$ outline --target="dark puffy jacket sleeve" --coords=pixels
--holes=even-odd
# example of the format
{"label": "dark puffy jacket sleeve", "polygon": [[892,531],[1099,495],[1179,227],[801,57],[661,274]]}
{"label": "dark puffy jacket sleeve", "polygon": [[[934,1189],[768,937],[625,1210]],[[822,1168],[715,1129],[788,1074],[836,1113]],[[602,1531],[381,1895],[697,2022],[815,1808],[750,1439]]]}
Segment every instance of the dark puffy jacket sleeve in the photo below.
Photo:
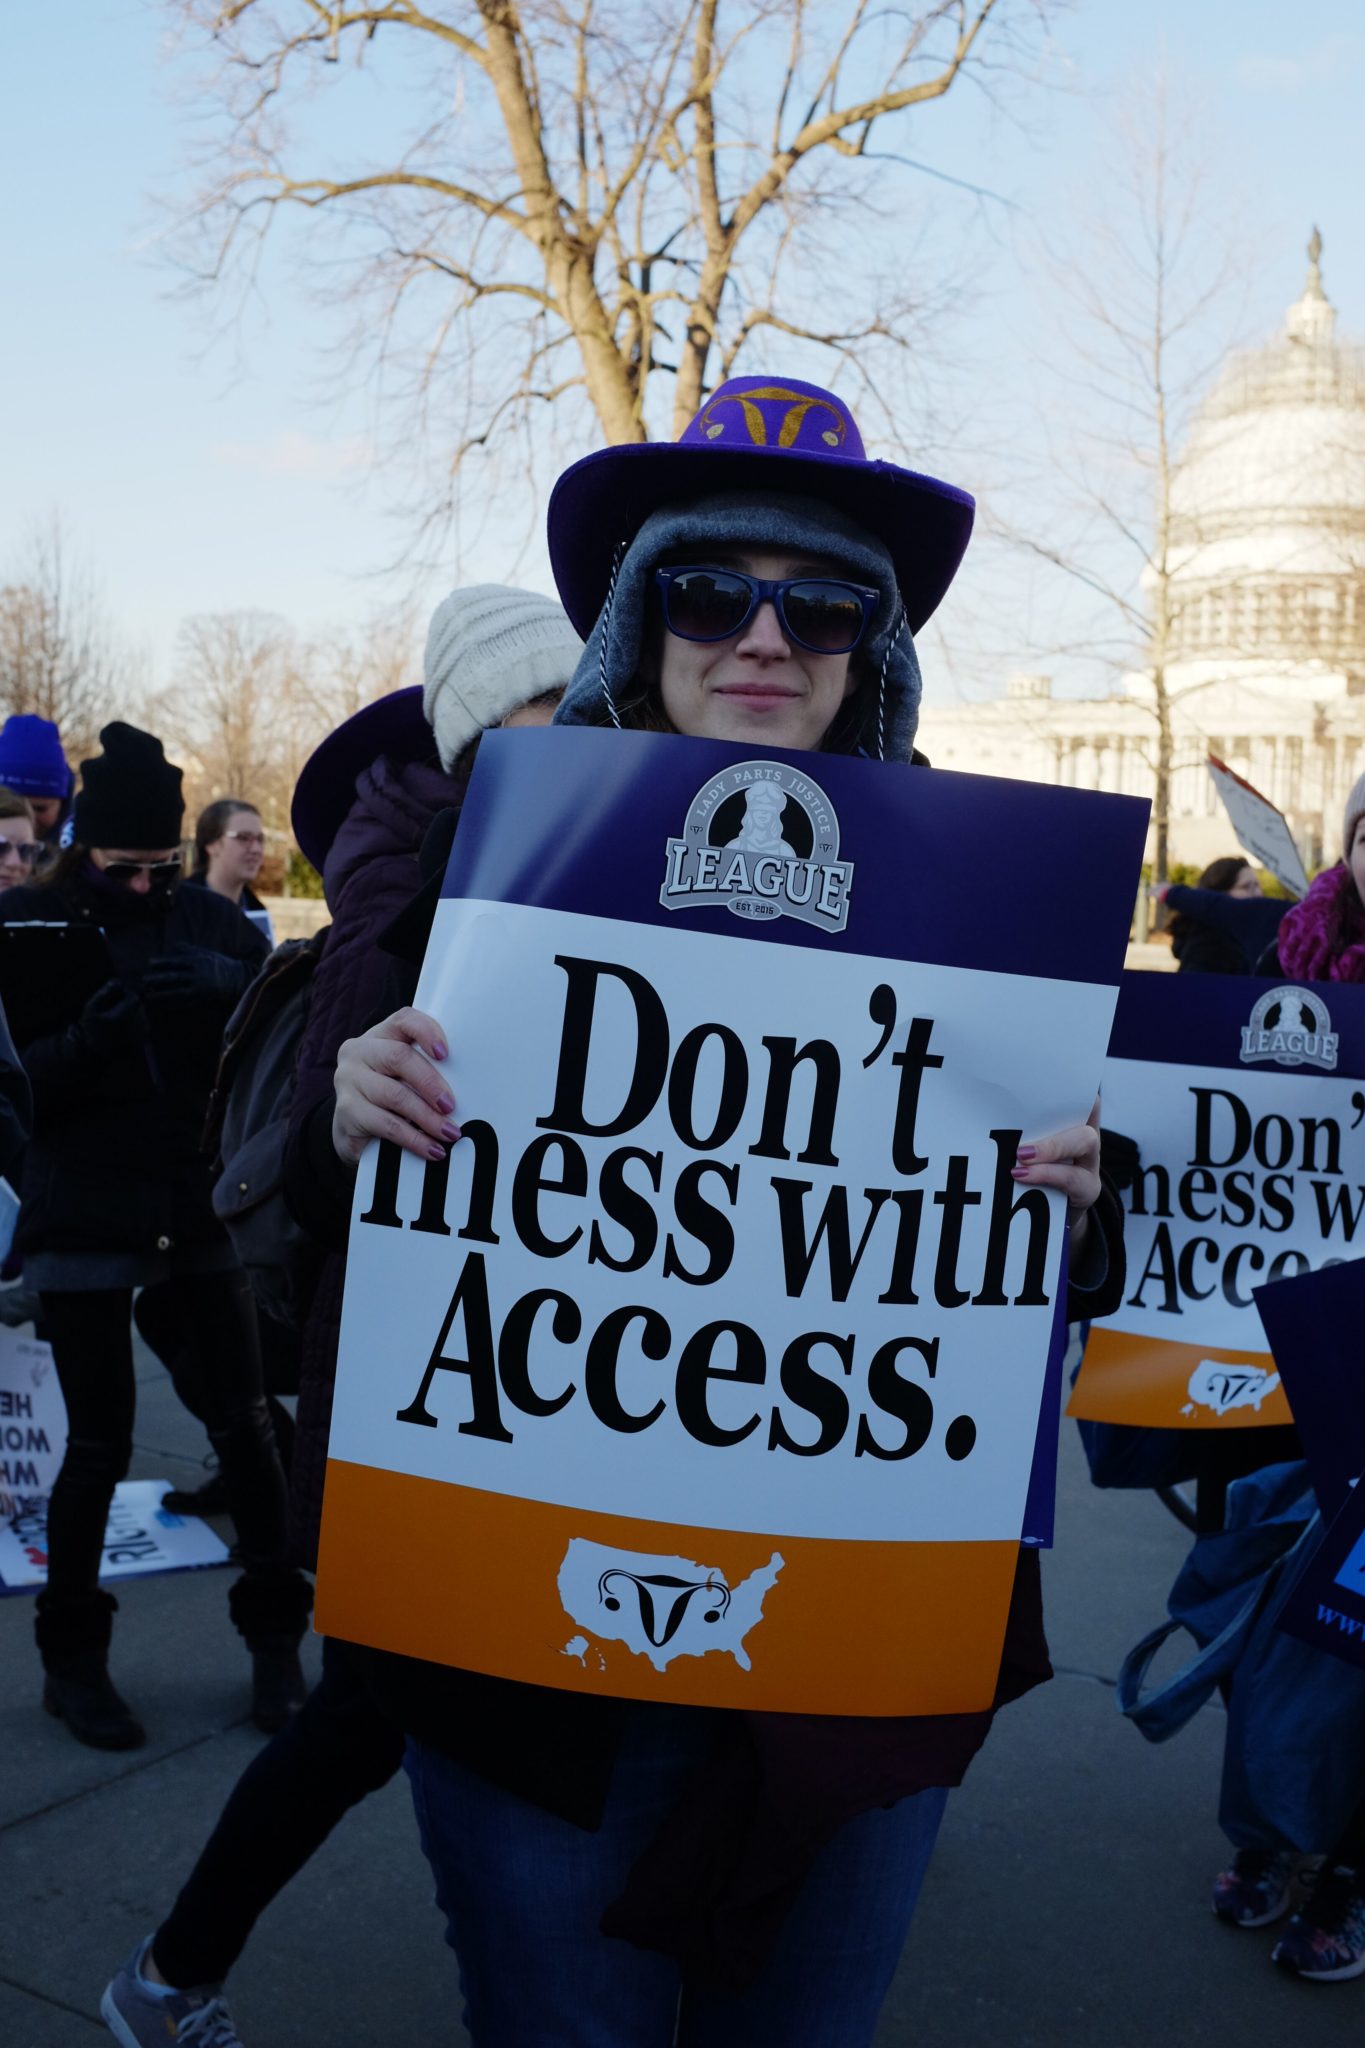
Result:
{"label": "dark puffy jacket sleeve", "polygon": [[1114,1313],[1121,1306],[1126,1282],[1126,1262],[1124,1244],[1124,1212],[1121,1199],[1110,1180],[1102,1172],[1100,1196],[1089,1212],[1090,1220],[1083,1249],[1073,1264],[1068,1291],[1067,1322],[1093,1321]]}
{"label": "dark puffy jacket sleeve", "polygon": [[1283,918],[1294,905],[1292,900],[1266,897],[1238,898],[1224,892],[1176,884],[1167,889],[1165,903],[1168,910],[1207,925],[1239,948],[1250,965],[1269,943],[1274,941]]}
{"label": "dark puffy jacket sleeve", "polygon": [[14,1168],[31,1132],[33,1105],[30,1083],[15,1049],[3,1009],[0,1003],[0,1175],[8,1176]]}
{"label": "dark puffy jacket sleeve", "polygon": [[291,1128],[286,1146],[282,1186],[286,1206],[300,1227],[327,1249],[342,1251],[346,1248],[356,1169],[341,1160],[334,1149],[331,1136],[335,1099],[331,1092],[319,1100]]}

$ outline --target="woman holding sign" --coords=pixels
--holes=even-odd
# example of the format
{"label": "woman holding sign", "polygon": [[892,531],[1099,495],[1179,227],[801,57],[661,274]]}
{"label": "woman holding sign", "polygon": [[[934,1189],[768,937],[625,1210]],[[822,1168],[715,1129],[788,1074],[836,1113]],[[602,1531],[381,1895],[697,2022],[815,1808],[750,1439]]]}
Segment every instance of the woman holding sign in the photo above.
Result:
{"label": "woman holding sign", "polygon": [[[408,1759],[421,1831],[460,1966],[471,2039],[500,2048],[550,2041],[689,2048],[855,2048],[870,2041],[904,1940],[947,1797],[987,1733],[992,1713],[858,1719],[640,1704],[500,1680],[407,1659],[380,1657],[381,1682],[410,1738]],[[913,638],[947,590],[971,532],[972,501],[957,489],[865,457],[856,425],[837,396],[794,382],[739,378],[721,387],[676,445],[615,447],[576,465],[558,482],[550,514],[550,551],[564,608],[590,641],[558,720],[911,764],[921,688]],[[448,1056],[435,1020],[405,1008],[341,1049],[334,1096],[301,1130],[287,1173],[296,1207],[344,1238],[354,1164],[376,1136],[437,1162],[460,1137],[456,1107],[436,1064]],[[1122,1294],[1121,1211],[1101,1186],[1094,1120],[1020,1146],[1013,1179],[1065,1193],[1072,1230],[1072,1319],[1108,1313]],[[1048,1676],[1035,1556],[1021,1553],[995,1706]],[[737,828],[776,866],[790,857],[775,806],[751,802]]]}

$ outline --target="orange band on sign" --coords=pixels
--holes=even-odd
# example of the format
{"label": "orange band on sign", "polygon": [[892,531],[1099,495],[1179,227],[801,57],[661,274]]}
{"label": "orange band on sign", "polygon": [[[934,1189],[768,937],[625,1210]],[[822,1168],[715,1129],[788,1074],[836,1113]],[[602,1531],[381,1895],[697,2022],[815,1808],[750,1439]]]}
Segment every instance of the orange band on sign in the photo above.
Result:
{"label": "orange band on sign", "polygon": [[[1019,1552],[1014,1542],[894,1544],[781,1537],[652,1523],[571,1509],[333,1460],[328,1463],[315,1623],[326,1634],[438,1662],[563,1689],[620,1697],[758,1710],[895,1715],[971,1712],[989,1708],[996,1690],[1001,1648]],[[594,1635],[562,1602],[558,1582],[568,1549],[576,1541],[625,1555],[682,1553],[704,1562],[716,1585],[734,1588],[780,1563],[742,1647],[751,1669],[721,1647],[673,1657],[665,1672],[622,1641]],[[606,1604],[635,1597],[635,1580],[607,1573]],[[652,1626],[662,1636],[676,1592],[655,1598]]]}
{"label": "orange band on sign", "polygon": [[1065,1412],[1081,1420],[1178,1429],[1232,1429],[1286,1425],[1294,1420],[1270,1352],[1232,1351],[1101,1328],[1092,1329],[1083,1363]]}

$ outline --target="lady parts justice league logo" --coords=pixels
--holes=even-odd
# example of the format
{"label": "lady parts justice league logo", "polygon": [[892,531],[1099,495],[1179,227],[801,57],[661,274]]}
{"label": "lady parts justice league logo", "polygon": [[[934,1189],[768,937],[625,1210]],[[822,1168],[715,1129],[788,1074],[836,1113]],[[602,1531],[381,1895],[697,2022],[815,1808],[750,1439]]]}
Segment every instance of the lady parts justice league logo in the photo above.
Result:
{"label": "lady parts justice league logo", "polygon": [[1337,1066],[1339,1035],[1331,1029],[1330,1013],[1318,993],[1298,986],[1281,986],[1262,995],[1253,1007],[1248,1024],[1242,1027],[1240,1059],[1244,1064],[1270,1061],[1283,1066],[1313,1065],[1330,1071]]}
{"label": "lady parts justice league logo", "polygon": [[778,761],[752,760],[725,769],[701,788],[688,810],[681,836],[666,841],[666,876],[658,899],[664,908],[673,911],[716,905],[746,919],[769,919],[786,914],[830,933],[845,929],[854,864],[838,860],[840,833],[836,814],[825,792],[802,772]]}

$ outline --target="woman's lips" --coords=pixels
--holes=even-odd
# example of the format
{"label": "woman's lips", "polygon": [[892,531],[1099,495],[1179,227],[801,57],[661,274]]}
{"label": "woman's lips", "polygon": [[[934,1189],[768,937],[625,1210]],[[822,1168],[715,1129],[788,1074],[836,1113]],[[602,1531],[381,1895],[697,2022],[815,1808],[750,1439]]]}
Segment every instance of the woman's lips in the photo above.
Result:
{"label": "woman's lips", "polygon": [[719,686],[714,694],[725,698],[740,701],[754,708],[770,708],[795,700],[798,693],[778,687],[753,683]]}

